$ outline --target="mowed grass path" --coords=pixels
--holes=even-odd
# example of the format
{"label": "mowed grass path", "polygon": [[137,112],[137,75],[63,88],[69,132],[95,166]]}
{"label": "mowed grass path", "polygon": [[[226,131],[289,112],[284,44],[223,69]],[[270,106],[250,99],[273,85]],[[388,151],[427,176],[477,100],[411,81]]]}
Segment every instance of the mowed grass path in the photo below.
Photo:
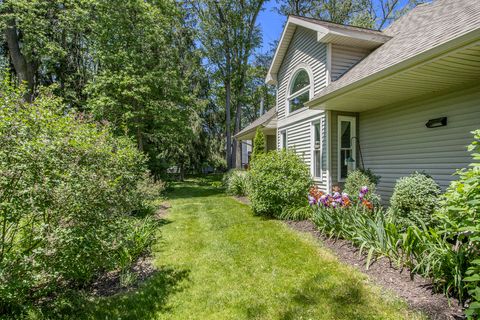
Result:
{"label": "mowed grass path", "polygon": [[103,319],[316,319],[418,319],[413,313],[409,312],[403,303],[387,296],[369,285],[365,276],[349,267],[343,265],[311,237],[289,229],[280,221],[268,220],[253,216],[250,208],[205,183],[201,185],[192,180],[178,185],[170,195],[170,209],[164,225],[160,228],[161,239],[155,248],[155,261],[160,270],[153,278],[134,292],[91,302],[86,309],[85,317]]}

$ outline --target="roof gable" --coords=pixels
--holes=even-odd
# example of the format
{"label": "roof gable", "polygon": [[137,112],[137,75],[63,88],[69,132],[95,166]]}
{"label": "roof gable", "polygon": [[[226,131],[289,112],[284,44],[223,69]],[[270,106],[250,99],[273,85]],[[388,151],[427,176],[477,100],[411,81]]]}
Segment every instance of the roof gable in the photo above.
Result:
{"label": "roof gable", "polygon": [[290,15],[284,29],[265,81],[270,84],[275,84],[277,80],[277,74],[282,63],[294,34],[297,27],[303,27],[317,32],[317,41],[327,43],[333,43],[346,44],[373,49],[381,45],[389,40],[390,36],[386,35],[380,31],[373,30],[356,27],[337,24],[320,20],[309,18]]}
{"label": "roof gable", "polygon": [[480,0],[438,0],[434,2],[418,6],[387,28],[384,33],[392,37],[392,39],[378,48],[351,69],[340,78],[322,90],[308,103],[312,106],[319,104],[333,96],[337,96],[351,89],[357,88],[364,82],[373,81],[406,67],[420,63],[432,55],[438,54],[442,47],[461,45],[465,41],[474,41],[480,37]]}

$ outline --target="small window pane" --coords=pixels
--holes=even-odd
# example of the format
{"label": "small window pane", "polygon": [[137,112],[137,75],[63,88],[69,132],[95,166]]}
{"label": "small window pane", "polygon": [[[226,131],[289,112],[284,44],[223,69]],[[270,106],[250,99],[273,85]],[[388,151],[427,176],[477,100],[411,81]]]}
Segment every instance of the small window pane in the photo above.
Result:
{"label": "small window pane", "polygon": [[308,91],[290,100],[290,112],[300,109],[305,106],[303,104],[309,100],[309,93]]}
{"label": "small window pane", "polygon": [[305,70],[301,70],[296,74],[291,87],[290,94],[293,94],[298,91],[308,86],[309,86],[310,82],[309,76],[307,72]]}
{"label": "small window pane", "polygon": [[341,124],[341,148],[350,148],[351,146],[351,123],[348,121],[342,121]]}
{"label": "small window pane", "polygon": [[321,175],[321,151],[319,150],[315,150],[314,153],[314,176],[316,177],[320,177]]}
{"label": "small window pane", "polygon": [[348,159],[351,155],[351,150],[341,150],[340,169],[340,177],[342,180],[346,178],[348,173],[348,167],[346,159]]}
{"label": "small window pane", "polygon": [[282,148],[285,149],[287,148],[287,140],[286,131],[284,131],[281,133],[282,141]]}
{"label": "small window pane", "polygon": [[321,139],[320,125],[319,121],[318,123],[315,123],[314,128],[314,136],[315,148],[319,148]]}

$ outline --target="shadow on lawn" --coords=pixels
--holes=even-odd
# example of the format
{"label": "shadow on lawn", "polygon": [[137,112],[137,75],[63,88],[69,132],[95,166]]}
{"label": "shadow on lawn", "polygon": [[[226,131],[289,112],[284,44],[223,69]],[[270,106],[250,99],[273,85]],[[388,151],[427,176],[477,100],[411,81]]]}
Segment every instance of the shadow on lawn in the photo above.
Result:
{"label": "shadow on lawn", "polygon": [[172,189],[167,195],[169,199],[181,199],[199,197],[206,197],[224,194],[224,189],[215,187],[209,184],[203,184],[199,183],[195,180],[193,181],[187,181],[173,184]]}
{"label": "shadow on lawn", "polygon": [[157,313],[167,312],[172,311],[166,307],[167,300],[170,295],[183,290],[188,284],[189,270],[178,270],[168,267],[163,267],[154,273],[154,275],[139,286],[125,293],[121,293],[113,296],[93,300],[88,297],[78,298],[68,309],[56,315],[60,319],[140,319],[153,319]]}
{"label": "shadow on lawn", "polygon": [[291,292],[290,301],[287,305],[292,305],[288,309],[281,312],[279,319],[286,320],[301,319],[309,308],[316,308],[316,305],[328,305],[330,310],[325,310],[325,315],[330,314],[332,319],[372,319],[369,310],[373,309],[369,301],[366,297],[367,293],[361,281],[350,281],[353,279],[346,279],[342,281],[332,281],[328,279],[331,276],[324,274],[318,274],[303,283],[301,287]]}

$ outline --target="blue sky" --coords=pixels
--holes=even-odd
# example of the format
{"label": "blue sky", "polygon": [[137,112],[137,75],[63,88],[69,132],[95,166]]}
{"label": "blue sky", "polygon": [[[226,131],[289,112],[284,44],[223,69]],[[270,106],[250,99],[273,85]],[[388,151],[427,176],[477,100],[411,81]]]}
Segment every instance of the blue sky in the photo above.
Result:
{"label": "blue sky", "polygon": [[268,51],[272,42],[279,39],[283,30],[283,26],[287,18],[277,13],[274,9],[277,5],[275,0],[270,0],[265,4],[265,8],[259,15],[258,19],[263,35],[263,40],[262,47],[259,51],[263,53]]}
{"label": "blue sky", "polygon": [[[273,9],[279,4],[274,0],[270,0],[265,3],[263,11],[259,13],[258,21],[261,28],[262,29],[263,39],[262,47],[257,51],[263,53],[268,51],[272,42],[279,39],[283,30],[283,26],[287,18],[279,14]],[[409,2],[407,0],[400,0],[399,5],[402,6]]]}

